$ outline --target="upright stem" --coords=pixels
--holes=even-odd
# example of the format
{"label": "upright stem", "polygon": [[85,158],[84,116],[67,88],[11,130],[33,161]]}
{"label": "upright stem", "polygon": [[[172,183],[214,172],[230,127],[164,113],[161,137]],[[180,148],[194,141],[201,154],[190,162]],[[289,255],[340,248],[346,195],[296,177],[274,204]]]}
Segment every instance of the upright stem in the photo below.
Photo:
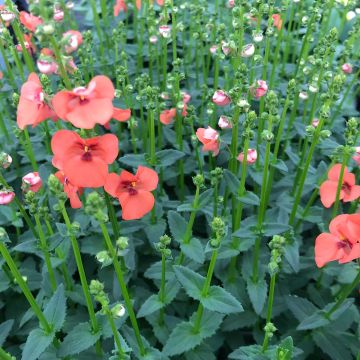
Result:
{"label": "upright stem", "polygon": [[346,152],[343,157],[343,159],[342,163],[339,177],[338,182],[337,188],[335,201],[333,209],[332,215],[333,219],[337,214],[338,208],[339,207],[340,193],[342,188],[345,170],[347,163],[348,159],[348,155]]}
{"label": "upright stem", "polygon": [[[266,324],[267,324],[271,322],[272,311],[274,299],[275,288],[276,278],[276,274],[272,274],[271,277],[270,283],[269,298],[267,312]],[[265,336],[262,347],[262,351],[265,352],[267,349],[269,341],[269,333],[267,332],[265,332]]]}
{"label": "upright stem", "polygon": [[105,223],[99,222],[107,247],[112,258],[114,267],[117,277],[122,294],[124,298],[126,308],[129,314],[130,319],[135,335],[139,349],[141,355],[144,356],[146,352],[140,333],[139,327],[136,318],[135,314],[129,294],[127,288],[123,273],[119,262],[117,254],[114,248],[107,229]]}
{"label": "upright stem", "polygon": [[17,283],[20,287],[23,293],[27,299],[31,307],[35,314],[38,318],[42,328],[43,328],[46,333],[51,333],[51,327],[44,315],[23,278],[18,269],[16,265],[4,243],[0,242],[0,251]]}
{"label": "upright stem", "polygon": [[[99,330],[99,326],[95,314],[94,307],[92,302],[89,288],[83,264],[79,247],[77,241],[76,237],[72,233],[72,229],[70,220],[63,202],[59,202],[60,207],[61,209],[62,215],[64,219],[72,246],[79,274],[82,287],[86,302],[92,328],[96,334]],[[102,350],[101,351],[101,346],[99,342],[97,342],[96,347],[97,353],[101,354]]]}
{"label": "upright stem", "polygon": [[43,251],[43,253],[45,261],[49,276],[50,282],[53,292],[55,292],[57,288],[57,284],[54,271],[52,267],[50,256],[46,239],[42,227],[42,223],[41,225],[39,214],[35,214],[34,216],[38,232],[41,248]]}

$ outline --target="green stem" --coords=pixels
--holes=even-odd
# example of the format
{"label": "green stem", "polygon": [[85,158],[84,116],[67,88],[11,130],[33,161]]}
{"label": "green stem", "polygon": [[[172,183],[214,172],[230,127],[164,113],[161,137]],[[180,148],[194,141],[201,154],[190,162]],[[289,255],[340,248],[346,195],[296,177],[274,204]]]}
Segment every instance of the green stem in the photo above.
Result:
{"label": "green stem", "polygon": [[[212,278],[215,266],[218,253],[218,250],[215,249],[212,254],[207,274],[203,288],[201,293],[202,297],[206,297],[210,288]],[[203,305],[200,303],[198,307],[197,313],[194,325],[193,332],[196,333],[194,334],[199,333],[203,312]]]}
{"label": "green stem", "polygon": [[14,358],[1,347],[0,348],[0,358],[3,360],[13,360]]}
{"label": "green stem", "polygon": [[155,121],[154,117],[155,117],[153,108],[148,110],[149,112],[148,116],[149,118],[149,127],[150,147],[150,162],[152,166],[155,166],[156,164],[156,147],[155,128]]}
{"label": "green stem", "polygon": [[117,330],[113,316],[110,310],[109,309],[106,313],[107,318],[111,327],[116,345],[119,357],[119,359],[123,359],[125,354],[124,350],[122,349],[121,342],[118,330]]}
{"label": "green stem", "polygon": [[[271,322],[272,310],[273,306],[275,289],[276,279],[276,274],[273,274],[271,277],[270,283],[269,298],[267,312],[266,324],[270,323]],[[264,352],[266,351],[268,347],[269,339],[268,332],[265,332],[265,336],[262,347],[262,352]]]}
{"label": "green stem", "polygon": [[339,204],[340,197],[340,193],[342,188],[345,170],[348,160],[349,155],[347,153],[345,154],[344,154],[342,163],[339,177],[337,187],[336,196],[332,214],[332,218],[333,218],[337,215]]}
{"label": "green stem", "polygon": [[139,327],[136,318],[132,303],[129,295],[123,273],[119,262],[118,257],[111,240],[107,229],[105,223],[99,222],[103,235],[105,241],[110,254],[112,258],[114,267],[117,277],[122,294],[124,298],[126,309],[129,315],[130,319],[135,335],[141,356],[145,356],[146,352],[140,333]]}
{"label": "green stem", "polygon": [[42,225],[40,221],[40,218],[38,214],[34,214],[34,216],[38,232],[41,248],[42,249],[45,261],[49,276],[50,283],[52,288],[53,292],[55,292],[57,288],[57,284],[54,271],[52,267],[51,260],[45,235],[43,231]]}
{"label": "green stem", "polygon": [[46,333],[51,333],[52,330],[50,325],[44,315],[23,278],[9,252],[4,243],[0,243],[0,251],[17,283],[20,287],[24,295],[27,299],[31,307],[35,314],[38,318],[42,328],[43,328]]}
{"label": "green stem", "polygon": [[[166,275],[166,258],[164,254],[162,254],[162,266],[161,279],[161,283],[159,293],[159,301],[163,303],[164,305],[165,301],[165,295]],[[160,309],[159,318],[159,324],[161,324],[161,326],[164,322],[164,306]]]}
{"label": "green stem", "polygon": [[38,169],[38,166],[36,161],[33,148],[31,142],[28,130],[26,127],[23,131],[24,135],[25,135],[26,147],[27,153],[32,166],[35,171],[39,170]]}
{"label": "green stem", "polygon": [[58,65],[59,65],[60,71],[61,76],[67,89],[71,89],[71,83],[65,68],[64,65],[63,60],[61,55],[60,50],[56,41],[54,37],[50,35],[50,39],[52,47],[54,51],[56,60]]}
{"label": "green stem", "polygon": [[[59,202],[61,210],[69,236],[73,250],[79,274],[82,287],[86,302],[91,324],[93,332],[96,333],[99,331],[99,326],[95,314],[94,307],[92,302],[89,288],[84,268],[79,247],[76,237],[72,233],[72,228],[70,220],[63,202]],[[100,342],[97,342],[96,347],[97,353],[101,354],[102,353]]]}

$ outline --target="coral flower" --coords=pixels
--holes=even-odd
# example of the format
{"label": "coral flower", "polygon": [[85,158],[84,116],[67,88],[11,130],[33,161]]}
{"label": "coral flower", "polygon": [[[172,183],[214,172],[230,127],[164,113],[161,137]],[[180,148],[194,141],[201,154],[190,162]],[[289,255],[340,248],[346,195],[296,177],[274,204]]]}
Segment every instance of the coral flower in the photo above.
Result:
{"label": "coral flower", "polygon": [[358,164],[356,165],[360,166],[360,147],[356,147],[355,150],[355,155],[351,158]]}
{"label": "coral flower", "polygon": [[[246,160],[247,164],[252,164],[256,162],[257,158],[257,150],[255,149],[248,149],[247,153],[247,157]],[[242,152],[238,155],[237,160],[240,161],[242,163],[244,160],[244,153]]]}
{"label": "coral flower", "polygon": [[222,90],[216,90],[212,98],[213,103],[214,103],[219,106],[225,106],[231,103],[231,99],[227,93],[226,93]]}
{"label": "coral flower", "polygon": [[116,2],[113,9],[114,13],[115,18],[116,17],[118,16],[120,12],[127,12],[127,7],[125,1],[126,0],[116,0]]}
{"label": "coral flower", "polygon": [[279,14],[273,14],[272,17],[273,21],[273,25],[280,31],[282,27],[283,21],[282,22],[281,15]]}
{"label": "coral flower", "polygon": [[360,257],[360,241],[359,237],[360,231],[360,214],[352,214],[350,215],[344,214],[336,217],[332,220],[329,227],[330,233],[322,233],[316,238],[315,247],[315,260],[318,267],[322,267],[327,263],[331,261],[338,260],[339,263],[346,263],[351,261]]}
{"label": "coral flower", "polygon": [[82,203],[79,197],[83,191],[83,189],[76,186],[72,184],[62,171],[59,171],[54,174],[63,185],[64,187],[64,191],[70,201],[70,204],[73,209],[81,208],[82,207]]}
{"label": "coral flower", "polygon": [[38,172],[32,172],[22,177],[22,190],[25,192],[30,191],[34,192],[38,192],[40,189],[42,185],[42,182],[41,177],[40,177]]}
{"label": "coral flower", "polygon": [[83,40],[82,34],[78,31],[74,30],[70,30],[66,32],[65,32],[62,37],[62,42],[64,43],[64,47],[67,54],[69,54],[77,50],[80,45],[82,44]]}
{"label": "coral flower", "polygon": [[110,79],[105,76],[95,76],[90,82],[87,87],[78,87],[70,91],[65,90],[57,93],[54,97],[52,102],[55,111],[60,118],[71,123],[76,127],[86,129],[91,129],[97,124],[104,125],[113,118],[119,121],[125,121],[129,119],[131,115],[131,111],[127,108],[126,110],[114,108],[112,102],[114,98],[115,89]]}
{"label": "coral flower", "polygon": [[[36,53],[36,47],[32,41],[32,34],[24,34],[24,44],[25,48],[29,53],[31,55]],[[22,45],[17,43],[16,48],[18,52],[22,52]]]}
{"label": "coral flower", "polygon": [[45,101],[45,97],[40,81],[38,77],[35,73],[31,73],[28,78],[27,82],[24,83],[21,89],[20,97],[17,112],[17,123],[20,129],[24,129],[27,125],[31,125],[34,127],[43,121],[49,118],[56,119],[56,115],[50,108]]}
{"label": "coral flower", "polygon": [[34,32],[35,32],[36,28],[43,23],[43,20],[39,17],[38,17],[26,12],[27,11],[21,11],[20,14],[19,19],[20,21],[29,31]]}
{"label": "coral flower", "polygon": [[165,125],[169,125],[173,120],[176,115],[176,108],[172,108],[169,110],[165,110],[161,112],[160,117],[160,122]]}
{"label": "coral flower", "polygon": [[5,190],[1,190],[0,193],[0,205],[6,205],[10,203],[11,203],[15,196],[15,193],[11,191]]}
{"label": "coral flower", "polygon": [[118,154],[118,140],[116,136],[112,134],[108,134],[92,138],[86,139],[81,138],[76,132],[68,130],[59,130],[53,137],[51,143],[51,147],[54,154],[53,165],[58,169],[62,170],[69,182],[73,185],[79,187],[100,187],[104,185],[108,172],[108,165],[114,162]]}
{"label": "coral flower", "polygon": [[204,152],[208,151],[213,152],[213,156],[217,156],[219,152],[219,136],[218,132],[209,126],[208,125],[208,129],[202,128],[197,129],[196,134],[196,135],[199,140],[203,145],[202,151]]}
{"label": "coral flower", "polygon": [[109,174],[104,187],[105,191],[114,197],[117,197],[122,207],[122,218],[125,220],[130,220],[139,219],[152,210],[155,200],[151,191],[155,190],[158,184],[158,176],[155,171],[147,167],[139,166],[135,175],[125,170],[118,175],[114,173]]}
{"label": "coral flower", "polygon": [[[336,198],[337,189],[340,176],[341,168],[342,164],[335,164],[330,170],[328,174],[328,179],[321,184],[320,189],[320,195],[322,204],[327,208],[331,207],[334,202],[335,202]],[[360,196],[360,186],[355,184],[355,175],[347,171],[349,170],[345,167],[339,199],[345,202],[349,202],[358,199]]]}

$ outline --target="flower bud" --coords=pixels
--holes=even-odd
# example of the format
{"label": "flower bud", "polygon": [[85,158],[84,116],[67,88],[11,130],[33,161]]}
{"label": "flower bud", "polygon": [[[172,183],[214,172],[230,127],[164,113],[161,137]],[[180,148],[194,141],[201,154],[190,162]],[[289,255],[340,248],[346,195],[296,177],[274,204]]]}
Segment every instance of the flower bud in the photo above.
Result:
{"label": "flower bud", "polygon": [[38,192],[42,185],[42,181],[40,177],[38,172],[33,172],[26,175],[22,178],[22,190],[25,192],[30,191],[34,192]]}
{"label": "flower bud", "polygon": [[226,93],[222,90],[216,90],[212,98],[213,103],[214,103],[219,106],[225,106],[231,103],[231,99],[227,93]]}
{"label": "flower bud", "polygon": [[353,70],[352,65],[348,63],[344,63],[346,64],[343,64],[341,68],[342,68],[342,71],[346,74],[351,74]]}
{"label": "flower bud", "polygon": [[262,80],[257,80],[254,85],[251,86],[250,89],[251,94],[257,99],[261,98],[263,96],[267,93],[268,89],[268,85],[267,85],[266,81]]}
{"label": "flower bud", "polygon": [[[257,158],[257,150],[255,149],[248,149],[247,154],[246,160],[247,164],[252,164],[256,162]],[[242,152],[238,155],[237,160],[242,163],[244,160],[244,153]]]}
{"label": "flower bud", "polygon": [[230,120],[227,116],[221,115],[218,121],[218,126],[222,129],[230,129],[232,128],[232,124]]}
{"label": "flower bud", "polygon": [[163,25],[159,27],[159,32],[162,37],[168,39],[166,38],[170,38],[171,34],[171,26],[167,25]]}
{"label": "flower bud", "polygon": [[12,162],[12,157],[8,154],[4,152],[3,152],[1,153],[0,154],[0,167],[4,168],[2,169],[8,169]]}
{"label": "flower bud", "polygon": [[116,246],[119,247],[120,250],[125,250],[128,246],[128,240],[130,240],[126,237],[122,236],[123,237],[119,237],[116,242]]}
{"label": "flower bud", "polygon": [[245,58],[253,56],[255,51],[255,46],[252,44],[248,44],[244,46],[243,47],[241,51],[241,56]]}
{"label": "flower bud", "polygon": [[113,316],[117,318],[122,317],[124,316],[126,312],[125,307],[121,304],[116,304],[111,310]]}
{"label": "flower bud", "polygon": [[0,205],[6,205],[10,204],[13,200],[15,196],[15,193],[13,191],[5,190],[0,190]]}

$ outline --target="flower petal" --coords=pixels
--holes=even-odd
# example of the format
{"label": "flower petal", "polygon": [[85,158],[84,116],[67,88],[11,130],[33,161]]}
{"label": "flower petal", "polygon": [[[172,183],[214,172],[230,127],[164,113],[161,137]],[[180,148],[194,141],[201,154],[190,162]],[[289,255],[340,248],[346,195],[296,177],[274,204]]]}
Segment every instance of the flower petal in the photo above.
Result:
{"label": "flower petal", "polygon": [[122,218],[125,220],[133,220],[142,218],[146,214],[151,211],[154,205],[155,201],[153,194],[151,192],[143,190],[139,190],[136,195],[131,195],[127,192],[122,192],[124,193],[119,194],[119,201],[121,205],[122,209]]}
{"label": "flower petal", "polygon": [[127,121],[131,116],[131,110],[129,109],[114,108],[116,107],[113,108],[113,113],[112,118],[118,121],[123,122]]}
{"label": "flower petal", "polygon": [[[330,180],[326,180],[321,184],[320,189],[320,196],[322,204],[327,208],[330,208],[335,201],[336,199],[336,195],[338,184],[337,179],[336,181]],[[344,193],[341,189],[340,193],[340,197],[338,198],[342,199],[344,197]]]}
{"label": "flower petal", "polygon": [[118,195],[118,188],[120,184],[120,176],[115,173],[111,173],[107,175],[106,181],[104,187],[105,191],[109,194],[114,197],[117,197]]}
{"label": "flower petal", "polygon": [[343,255],[343,251],[340,249],[339,251],[337,244],[339,240],[336,236],[328,233],[322,233],[316,238],[315,245],[315,259],[316,265],[320,268],[324,266],[327,263],[331,261],[338,260]]}
{"label": "flower petal", "polygon": [[139,186],[139,188],[144,190],[151,191],[155,190],[158,184],[159,179],[158,178],[158,174],[154,170],[147,167],[141,166],[139,166],[137,170],[136,177],[138,180],[137,189]]}

